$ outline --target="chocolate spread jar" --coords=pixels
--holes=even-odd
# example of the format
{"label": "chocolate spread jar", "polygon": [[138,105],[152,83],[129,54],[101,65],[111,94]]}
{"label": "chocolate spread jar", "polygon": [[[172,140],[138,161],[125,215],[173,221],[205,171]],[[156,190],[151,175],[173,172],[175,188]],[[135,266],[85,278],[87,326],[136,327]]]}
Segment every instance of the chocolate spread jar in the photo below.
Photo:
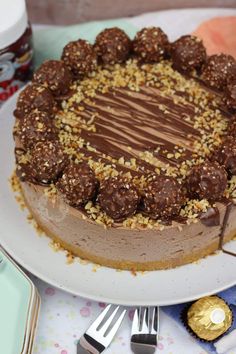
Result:
{"label": "chocolate spread jar", "polygon": [[32,31],[28,20],[25,0],[4,0],[0,2],[0,106],[13,94],[31,78],[33,68],[32,61],[33,56],[32,39]]}

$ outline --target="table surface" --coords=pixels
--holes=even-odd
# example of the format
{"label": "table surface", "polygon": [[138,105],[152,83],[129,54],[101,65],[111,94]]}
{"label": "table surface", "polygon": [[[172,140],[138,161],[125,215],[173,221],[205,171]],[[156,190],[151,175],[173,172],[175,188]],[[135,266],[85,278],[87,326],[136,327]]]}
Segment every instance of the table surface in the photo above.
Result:
{"label": "table surface", "polygon": [[133,16],[150,11],[158,11],[175,8],[176,9],[184,8],[215,7],[227,7],[236,8],[235,0],[174,0],[128,0],[117,0],[111,7],[111,0],[59,0],[39,0],[41,1],[26,0],[31,22],[38,22],[63,25],[90,21],[107,19],[128,16]]}
{"label": "table surface", "polygon": [[[35,344],[34,354],[75,354],[76,342],[104,307],[105,303],[99,303],[68,294],[51,286],[32,276],[31,277],[38,289],[42,300],[39,322]],[[186,331],[178,325],[161,311],[160,314],[160,335],[158,347],[159,351],[164,354],[191,354],[207,354]],[[131,353],[129,346],[131,323],[134,309],[130,308],[123,323],[112,344],[105,353],[112,354],[127,354]],[[229,353],[236,354],[236,351]]]}
{"label": "table surface", "polygon": [[[32,276],[31,277],[39,291],[42,301],[38,327],[35,343],[34,354],[72,354],[76,353],[75,345],[78,339],[106,304],[95,302],[77,297],[59,290]],[[206,353],[192,337],[188,334],[186,330],[179,326],[161,311],[160,316],[160,335],[158,347],[158,352],[165,354],[204,354]],[[133,309],[129,309],[126,317],[117,335],[109,349],[105,352],[112,354],[127,354],[131,353],[129,346],[131,323],[133,313]],[[149,14],[130,19],[129,21],[138,27],[142,27],[146,25],[156,25],[157,23],[166,30],[171,39],[185,33],[185,28],[178,26],[178,30],[169,28],[167,24],[172,22],[166,20],[169,15],[162,13]],[[200,21],[219,15],[226,15],[236,14],[235,10],[202,10],[201,14],[195,10],[194,15],[188,25],[188,32],[194,30]],[[227,354],[236,354],[236,350],[229,353]],[[176,15],[172,12],[173,20]],[[35,26],[35,28],[40,28],[43,26]],[[187,21],[188,16],[185,15]]]}

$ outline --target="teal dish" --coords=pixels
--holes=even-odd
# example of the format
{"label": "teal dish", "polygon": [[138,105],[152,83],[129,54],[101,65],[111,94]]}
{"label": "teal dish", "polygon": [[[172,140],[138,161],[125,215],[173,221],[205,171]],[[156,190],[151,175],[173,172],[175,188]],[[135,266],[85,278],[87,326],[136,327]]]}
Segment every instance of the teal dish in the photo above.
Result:
{"label": "teal dish", "polygon": [[4,253],[0,249],[0,260],[3,260],[0,264],[0,338],[0,352],[6,354],[20,354],[25,351],[27,323],[28,323],[30,306],[32,295],[32,287],[25,274],[13,264]]}

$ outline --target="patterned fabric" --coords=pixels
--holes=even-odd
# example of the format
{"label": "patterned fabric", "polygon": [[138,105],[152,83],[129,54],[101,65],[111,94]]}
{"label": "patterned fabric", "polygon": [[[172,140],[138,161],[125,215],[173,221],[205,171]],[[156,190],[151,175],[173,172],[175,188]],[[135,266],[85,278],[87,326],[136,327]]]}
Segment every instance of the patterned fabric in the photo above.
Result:
{"label": "patterned fabric", "polygon": [[[233,313],[234,320],[231,328],[230,331],[236,328],[236,286],[233,287],[222,292],[218,293],[219,296],[226,301],[226,302],[230,307]],[[181,305],[167,306],[162,308],[162,309],[165,313],[176,321],[180,326],[184,327],[181,318],[182,311],[189,305],[187,304],[179,304]],[[199,344],[210,354],[217,354],[215,346],[211,343],[208,343],[200,341],[199,340]],[[231,353],[233,354],[233,352],[229,352]],[[235,343],[236,345],[236,340]]]}
{"label": "patterned fabric", "polygon": [[[68,294],[51,286],[32,276],[32,279],[39,290],[42,301],[38,327],[33,354],[76,354],[76,342],[106,305],[103,303],[99,303]],[[191,349],[191,354],[207,354],[207,352],[201,349],[194,339],[184,330],[180,328],[177,324],[161,311],[161,329],[158,347],[158,352],[165,354],[189,354]],[[130,308],[122,325],[113,342],[106,352],[108,354],[132,354],[129,346],[131,325],[134,311],[134,309]]]}

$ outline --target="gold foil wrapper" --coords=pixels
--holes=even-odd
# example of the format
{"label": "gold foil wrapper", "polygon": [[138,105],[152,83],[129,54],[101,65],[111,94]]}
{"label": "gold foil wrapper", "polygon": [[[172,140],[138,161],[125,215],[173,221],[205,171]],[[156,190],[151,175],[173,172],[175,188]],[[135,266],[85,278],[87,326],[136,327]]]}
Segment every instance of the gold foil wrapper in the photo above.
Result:
{"label": "gold foil wrapper", "polygon": [[214,340],[223,334],[231,327],[233,318],[232,313],[228,305],[220,298],[216,296],[208,296],[200,299],[191,305],[187,313],[187,324],[196,335],[200,338],[207,341],[212,341]]}

